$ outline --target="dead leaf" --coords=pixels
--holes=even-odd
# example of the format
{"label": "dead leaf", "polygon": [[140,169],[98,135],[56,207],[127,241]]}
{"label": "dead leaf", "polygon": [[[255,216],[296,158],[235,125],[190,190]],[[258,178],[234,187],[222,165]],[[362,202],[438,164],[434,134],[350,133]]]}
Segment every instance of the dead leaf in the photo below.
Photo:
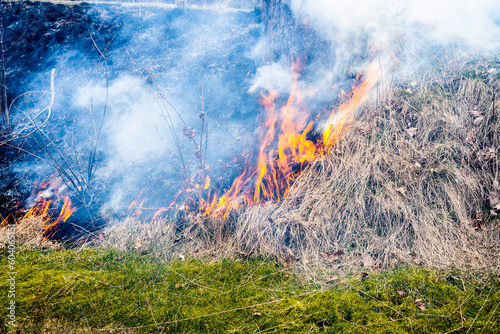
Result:
{"label": "dead leaf", "polygon": [[476,212],[476,216],[473,220],[473,224],[472,224],[476,231],[482,230],[485,224],[485,217],[483,213],[479,211]]}
{"label": "dead leaf", "polygon": [[340,250],[333,253],[334,254],[326,252],[321,252],[321,255],[329,262],[327,263],[332,263],[338,260],[344,255],[344,251],[342,250]]}
{"label": "dead leaf", "polygon": [[413,300],[413,303],[423,311],[426,310],[425,302],[424,302],[420,299],[415,299],[417,300]]}
{"label": "dead leaf", "polygon": [[339,258],[343,255],[344,255],[344,251],[343,250],[339,250],[332,254],[333,256]]}
{"label": "dead leaf", "polygon": [[397,290],[398,295],[402,296],[406,296],[407,294],[405,291],[401,290]]}
{"label": "dead leaf", "polygon": [[372,258],[370,254],[365,254],[364,256],[363,254],[362,260],[361,258],[363,266],[368,268],[373,267],[375,266],[375,262],[373,258]]}
{"label": "dead leaf", "polygon": [[138,249],[142,247],[142,244],[140,240],[136,240],[135,244],[135,248]]}
{"label": "dead leaf", "polygon": [[440,278],[438,275],[435,279],[435,283],[438,283],[440,279]]}
{"label": "dead leaf", "polygon": [[183,286],[180,284],[176,284],[175,287],[177,289],[181,288]]}
{"label": "dead leaf", "polygon": [[335,275],[326,275],[325,280],[327,282],[333,282],[339,280],[339,277]]}
{"label": "dead leaf", "polygon": [[402,187],[395,189],[395,190],[400,193],[404,196],[406,197],[406,189],[403,187]]}
{"label": "dead leaf", "polygon": [[476,131],[472,130],[468,132],[465,139],[468,143],[472,144],[476,142],[477,141],[477,137],[475,132]]}
{"label": "dead leaf", "polygon": [[190,127],[185,127],[182,129],[183,135],[192,140],[194,140],[195,136],[196,133],[194,128]]}

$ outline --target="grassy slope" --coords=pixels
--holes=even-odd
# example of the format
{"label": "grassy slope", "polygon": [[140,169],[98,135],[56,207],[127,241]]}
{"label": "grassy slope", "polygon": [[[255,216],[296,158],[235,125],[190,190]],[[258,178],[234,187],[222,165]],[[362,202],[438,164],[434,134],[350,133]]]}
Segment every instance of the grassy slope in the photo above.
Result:
{"label": "grassy slope", "polygon": [[[187,333],[242,332],[308,332],[323,331],[347,333],[379,332],[384,333],[441,333],[460,328],[454,333],[492,333],[498,330],[500,311],[500,278],[494,275],[468,275],[417,268],[398,269],[387,273],[371,274],[361,282],[359,275],[344,277],[332,284],[325,284],[322,275],[308,281],[270,260],[262,259],[235,259],[213,263],[191,260],[162,263],[146,255],[116,251],[81,250],[77,251],[20,251],[17,255],[17,296],[19,332],[94,332],[98,329],[122,328],[118,332],[183,332]],[[2,310],[7,306],[6,273],[2,270],[0,290]],[[420,310],[414,302],[417,298],[423,300],[426,310]],[[1,331],[5,331],[6,316],[1,316]],[[6,256],[2,254],[1,267],[6,268]],[[407,295],[399,295],[397,290],[404,291]]]}

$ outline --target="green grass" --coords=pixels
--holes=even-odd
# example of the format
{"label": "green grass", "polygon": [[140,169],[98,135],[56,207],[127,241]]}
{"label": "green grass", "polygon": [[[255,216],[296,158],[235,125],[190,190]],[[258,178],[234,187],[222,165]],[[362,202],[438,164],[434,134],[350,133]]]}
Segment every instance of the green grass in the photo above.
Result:
{"label": "green grass", "polygon": [[[62,251],[20,251],[17,255],[16,264],[17,332],[22,333],[51,332],[97,332],[101,329],[119,328],[115,332],[249,333],[270,332],[390,333],[442,333],[456,329],[453,333],[500,333],[500,279],[496,274],[468,275],[421,268],[403,268],[380,274],[371,274],[361,282],[360,275],[343,277],[331,284],[325,284],[324,275],[318,274],[315,279],[307,280],[271,260],[261,259],[236,259],[211,263],[192,259],[163,263],[146,255],[102,250],[66,250]],[[6,270],[1,270],[0,301],[2,310],[7,308]],[[0,331],[5,332],[7,319],[3,310]],[[421,298],[426,310],[421,310],[413,301]],[[5,250],[1,259],[2,268],[8,267]]]}

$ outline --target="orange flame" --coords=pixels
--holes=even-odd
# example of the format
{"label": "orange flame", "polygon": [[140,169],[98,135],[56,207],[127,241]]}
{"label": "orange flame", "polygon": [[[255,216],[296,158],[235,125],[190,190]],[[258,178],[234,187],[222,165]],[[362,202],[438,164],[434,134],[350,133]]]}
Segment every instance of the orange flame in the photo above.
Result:
{"label": "orange flame", "polygon": [[[58,225],[67,221],[77,208],[73,206],[62,180],[54,176],[49,182],[41,182],[35,186],[36,191],[35,192],[28,201],[28,207],[22,215],[23,218],[42,218],[43,220],[44,229],[43,236],[46,237],[50,237],[56,233]],[[55,211],[60,205],[61,200],[64,202],[58,215],[55,216]]]}
{"label": "orange flame", "polygon": [[[246,163],[243,172],[235,178],[230,188],[225,190],[220,196],[211,186],[211,179],[207,174],[195,182],[186,179],[184,190],[179,191],[168,208],[161,208],[153,215],[152,220],[157,220],[166,212],[175,207],[184,210],[190,209],[198,197],[198,207],[200,212],[207,216],[221,216],[225,218],[233,210],[245,205],[253,205],[266,201],[281,201],[290,191],[294,182],[307,164],[318,159],[322,159],[340,139],[347,125],[353,121],[355,112],[359,106],[367,100],[369,93],[381,77],[381,69],[377,62],[372,62],[363,74],[357,74],[351,93],[347,94],[342,88],[339,97],[346,100],[339,108],[328,113],[328,119],[319,135],[311,133],[315,127],[310,114],[302,101],[302,95],[298,85],[297,79],[294,80],[289,97],[282,107],[277,106],[278,96],[277,90],[272,90],[267,96],[263,96],[261,101],[266,111],[266,117],[262,123],[262,134],[258,154],[255,165]],[[134,216],[141,215],[144,202],[137,199],[129,206],[129,212],[135,207]],[[188,195],[188,199],[180,206],[176,204],[177,198],[183,193]],[[203,195],[203,190],[208,190],[205,198]],[[315,120],[319,119],[321,115],[317,114]],[[298,63],[294,66],[297,70]],[[316,129],[322,127],[316,125]],[[310,92],[315,93],[315,89]],[[364,80],[358,83],[360,79]]]}
{"label": "orange flame", "polygon": [[[231,210],[238,208],[241,204],[252,205],[264,200],[280,201],[289,193],[292,184],[301,172],[305,164],[323,157],[340,138],[346,125],[352,121],[357,108],[366,101],[373,86],[380,80],[381,72],[373,62],[363,75],[364,81],[353,88],[349,100],[342,104],[337,111],[332,111],[329,116],[327,124],[320,140],[307,139],[314,126],[313,121],[307,121],[311,117],[301,102],[301,94],[295,79],[289,98],[285,105],[276,112],[276,100],[279,94],[274,90],[262,98],[262,103],[267,112],[267,118],[263,121],[264,134],[261,138],[258,159],[254,169],[247,166],[244,170],[234,181],[229,190],[219,197],[215,195],[207,201],[201,200],[200,211],[206,215],[221,215],[225,218]],[[253,189],[248,187],[253,184]],[[356,80],[360,78],[359,73]]]}

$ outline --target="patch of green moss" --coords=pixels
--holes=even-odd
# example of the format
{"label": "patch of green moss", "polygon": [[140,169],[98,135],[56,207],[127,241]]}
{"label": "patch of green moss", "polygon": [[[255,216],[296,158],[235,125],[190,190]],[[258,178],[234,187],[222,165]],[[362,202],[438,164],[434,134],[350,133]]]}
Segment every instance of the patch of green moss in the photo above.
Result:
{"label": "patch of green moss", "polygon": [[[127,329],[141,333],[159,332],[212,333],[295,332],[364,333],[440,333],[448,331],[492,333],[497,329],[500,313],[499,276],[481,277],[421,268],[403,268],[379,274],[371,274],[362,281],[359,276],[345,277],[328,285],[319,275],[313,280],[301,278],[288,269],[270,260],[260,259],[234,259],[212,263],[194,259],[164,263],[145,255],[115,251],[91,250],[67,250],[63,251],[22,251],[17,254],[16,277],[17,331],[23,333],[51,330],[49,323],[66,323],[77,329]],[[0,305],[4,311],[7,306],[6,272],[2,271],[0,290]],[[6,330],[7,318],[3,315],[0,319],[2,331]],[[7,261],[3,253],[1,263],[2,267],[6,267]]]}

